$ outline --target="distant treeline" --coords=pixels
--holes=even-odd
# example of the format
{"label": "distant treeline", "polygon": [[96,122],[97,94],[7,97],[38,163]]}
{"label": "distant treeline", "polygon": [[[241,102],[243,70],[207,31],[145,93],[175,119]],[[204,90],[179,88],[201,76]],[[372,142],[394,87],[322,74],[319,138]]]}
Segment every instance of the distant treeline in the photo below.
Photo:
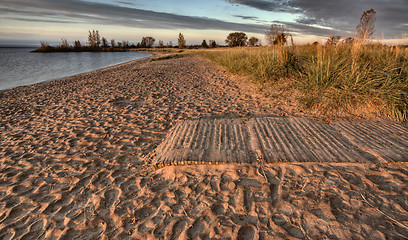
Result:
{"label": "distant treeline", "polygon": [[118,42],[113,39],[112,38],[109,42],[105,37],[101,37],[98,30],[89,31],[88,40],[84,46],[79,40],[75,40],[73,45],[68,43],[67,39],[62,38],[60,44],[56,46],[52,46],[46,42],[41,42],[41,47],[33,51],[36,52],[119,52],[128,51],[129,49],[142,48],[154,48],[152,47],[161,48],[181,48],[179,49],[188,48],[213,48],[218,47],[217,43],[213,40],[209,40],[209,44],[208,45],[205,39],[201,45],[195,45],[187,46],[183,34],[179,33],[177,46],[173,46],[173,44],[171,41],[166,44],[161,40],[155,45],[156,40],[152,37],[148,36],[142,38],[141,42],[135,44],[128,41],[118,41]]}

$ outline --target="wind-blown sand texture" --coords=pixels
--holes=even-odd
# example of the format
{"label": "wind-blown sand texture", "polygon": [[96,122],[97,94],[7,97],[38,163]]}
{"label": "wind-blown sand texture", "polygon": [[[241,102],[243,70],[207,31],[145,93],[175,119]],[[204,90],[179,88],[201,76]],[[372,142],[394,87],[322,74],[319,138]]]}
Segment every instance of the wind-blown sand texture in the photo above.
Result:
{"label": "wind-blown sand texture", "polygon": [[[288,163],[240,165],[192,166],[172,166],[155,170],[144,162],[162,141],[178,120],[217,116],[243,118],[251,114],[295,115],[299,114],[290,102],[266,98],[254,92],[245,81],[231,76],[202,59],[189,57],[152,62],[146,59],[55,81],[17,88],[0,92],[0,239],[274,239],[278,238],[289,239],[404,239],[408,234],[408,168],[406,163],[387,163],[380,165],[369,163]],[[354,140],[370,144],[361,135]]]}
{"label": "wind-blown sand texture", "polygon": [[312,121],[306,118],[292,117],[254,117],[244,124],[245,119],[232,119],[228,118],[188,120],[180,121],[170,130],[168,135],[155,151],[155,155],[152,164],[158,167],[172,165],[234,163],[255,163],[259,161],[264,163],[281,162],[371,162],[377,164],[392,162],[408,162],[408,129],[404,125],[388,121],[379,122],[371,121],[357,121],[353,123],[342,121],[335,121],[328,123]]}

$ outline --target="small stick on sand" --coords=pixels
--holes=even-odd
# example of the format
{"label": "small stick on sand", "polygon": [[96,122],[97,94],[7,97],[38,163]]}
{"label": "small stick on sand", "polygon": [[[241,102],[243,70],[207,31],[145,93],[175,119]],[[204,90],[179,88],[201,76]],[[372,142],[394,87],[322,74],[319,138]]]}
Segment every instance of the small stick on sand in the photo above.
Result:
{"label": "small stick on sand", "polygon": [[368,202],[366,198],[360,193],[361,196],[365,203],[372,208],[373,208],[384,215],[385,216],[389,219],[396,223],[398,225],[407,229],[408,229],[408,226],[400,222],[394,218],[385,213]]}

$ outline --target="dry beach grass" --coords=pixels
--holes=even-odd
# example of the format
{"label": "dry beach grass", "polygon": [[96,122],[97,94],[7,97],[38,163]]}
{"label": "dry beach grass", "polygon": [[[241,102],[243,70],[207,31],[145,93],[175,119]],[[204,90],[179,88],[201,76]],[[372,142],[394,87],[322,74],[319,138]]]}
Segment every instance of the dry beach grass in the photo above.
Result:
{"label": "dry beach grass", "polygon": [[277,239],[352,239],[404,239],[408,234],[408,167],[406,163],[391,163],[380,167],[372,164],[288,164],[193,166],[174,166],[156,170],[145,164],[145,159],[162,142],[170,128],[180,119],[221,116],[246,118],[255,114],[304,115],[292,100],[280,91],[273,100],[257,93],[245,79],[232,76],[201,58],[188,57],[150,62],[149,58],[55,81],[0,91],[0,239]]}

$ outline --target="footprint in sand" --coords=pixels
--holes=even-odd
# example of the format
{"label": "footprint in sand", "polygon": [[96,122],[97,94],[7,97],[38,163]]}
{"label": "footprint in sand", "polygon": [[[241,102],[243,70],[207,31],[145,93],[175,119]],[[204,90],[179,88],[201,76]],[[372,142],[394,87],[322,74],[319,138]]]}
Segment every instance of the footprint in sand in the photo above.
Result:
{"label": "footprint in sand", "polygon": [[134,214],[135,219],[140,222],[151,218],[156,212],[154,208],[152,207],[147,206],[142,208],[141,208],[135,211]]}
{"label": "footprint in sand", "polygon": [[19,205],[15,207],[13,207],[8,216],[8,219],[14,219],[19,217],[26,213],[25,209]]}
{"label": "footprint in sand", "polygon": [[203,219],[202,218],[198,218],[187,231],[187,235],[189,239],[195,239],[199,237],[203,232],[205,228],[205,224]]}
{"label": "footprint in sand", "polygon": [[60,209],[64,202],[64,200],[60,199],[48,205],[48,207],[42,212],[45,214],[50,215],[56,212]]}
{"label": "footprint in sand", "polygon": [[252,209],[253,204],[252,191],[250,189],[246,189],[245,191],[244,189],[244,206],[249,213]]}
{"label": "footprint in sand", "polygon": [[104,195],[103,203],[101,203],[101,206],[107,206],[105,207],[110,208],[115,202],[118,199],[120,192],[118,189],[110,189],[112,190],[107,190]]}
{"label": "footprint in sand", "polygon": [[24,195],[29,194],[35,190],[32,188],[21,185],[17,185],[12,188],[12,192],[17,194],[20,195]]}
{"label": "footprint in sand", "polygon": [[239,229],[237,237],[238,240],[249,240],[254,239],[255,235],[255,231],[253,227],[251,226],[244,226]]}
{"label": "footprint in sand", "polygon": [[8,229],[3,233],[0,234],[0,239],[7,240],[13,239],[15,235],[15,230],[10,228]]}
{"label": "footprint in sand", "polygon": [[170,239],[173,240],[179,239],[180,234],[182,233],[186,226],[187,222],[185,219],[180,219],[182,220],[179,220],[173,225],[171,237]]}

